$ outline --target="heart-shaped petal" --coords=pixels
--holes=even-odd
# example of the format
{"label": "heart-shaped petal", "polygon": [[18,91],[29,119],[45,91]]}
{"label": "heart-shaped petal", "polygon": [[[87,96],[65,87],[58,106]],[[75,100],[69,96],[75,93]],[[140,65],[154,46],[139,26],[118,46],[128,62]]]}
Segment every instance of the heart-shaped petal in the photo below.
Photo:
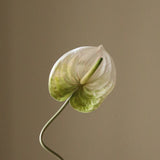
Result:
{"label": "heart-shaped petal", "polygon": [[[96,47],[91,47],[89,46],[76,48],[66,53],[56,62],[51,71],[49,78],[49,92],[52,97],[59,101],[64,101],[71,96],[70,103],[72,107],[78,111],[87,113],[92,111],[96,109],[103,101],[106,96],[111,92],[115,85],[116,79],[116,72],[114,64],[112,59],[108,53],[105,50],[101,44],[100,46]],[[91,68],[93,68],[98,64],[96,69],[90,72]],[[101,63],[100,59],[104,59]]]}

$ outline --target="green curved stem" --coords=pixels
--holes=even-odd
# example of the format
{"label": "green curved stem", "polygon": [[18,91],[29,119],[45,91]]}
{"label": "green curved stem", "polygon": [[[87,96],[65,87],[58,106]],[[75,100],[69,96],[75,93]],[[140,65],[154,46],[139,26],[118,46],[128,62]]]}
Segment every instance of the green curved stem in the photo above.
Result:
{"label": "green curved stem", "polygon": [[60,155],[51,149],[44,143],[43,138],[45,130],[49,127],[48,126],[53,122],[54,118],[55,120],[56,118],[63,110],[67,105],[68,104],[71,97],[69,97],[64,103],[61,107],[49,120],[44,126],[41,131],[39,137],[39,141],[42,147],[47,151],[53,154],[59,158],[60,160],[64,160]]}
{"label": "green curved stem", "polygon": [[[42,147],[47,151],[53,154],[59,158],[60,160],[64,160],[60,155],[51,149],[44,143],[43,138],[45,130],[46,130],[53,121],[63,110],[67,105],[68,104],[70,99],[73,95],[75,92],[64,102],[64,103],[60,108],[49,120],[44,126],[41,131],[39,136],[39,140]],[[98,60],[90,69],[84,76],[81,80],[80,83],[81,84],[83,84],[81,85],[85,84],[88,80],[94,73],[97,69],[101,63],[103,59],[101,56]]]}

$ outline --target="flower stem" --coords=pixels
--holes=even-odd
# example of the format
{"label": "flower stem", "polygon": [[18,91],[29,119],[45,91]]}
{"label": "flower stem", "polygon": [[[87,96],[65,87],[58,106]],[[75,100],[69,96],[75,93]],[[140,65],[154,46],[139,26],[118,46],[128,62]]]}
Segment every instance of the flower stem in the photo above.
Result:
{"label": "flower stem", "polygon": [[98,59],[96,63],[92,66],[88,72],[84,75],[80,81],[80,85],[81,83],[82,85],[86,83],[89,79],[95,72],[101,63],[103,59],[102,57]]}
{"label": "flower stem", "polygon": [[44,126],[41,131],[39,137],[39,141],[42,147],[47,151],[53,154],[59,158],[60,160],[64,160],[60,155],[51,149],[44,143],[43,138],[45,130],[49,127],[48,126],[53,122],[54,118],[55,120],[56,118],[63,110],[67,105],[68,104],[71,97],[69,97],[64,103],[61,107],[49,120]]}

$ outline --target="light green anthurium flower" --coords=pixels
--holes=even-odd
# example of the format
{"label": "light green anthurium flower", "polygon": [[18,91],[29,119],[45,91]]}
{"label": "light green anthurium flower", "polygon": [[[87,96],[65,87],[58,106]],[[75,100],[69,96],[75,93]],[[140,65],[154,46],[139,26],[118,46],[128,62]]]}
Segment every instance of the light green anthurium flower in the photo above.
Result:
{"label": "light green anthurium flower", "polygon": [[64,54],[54,65],[50,73],[49,80],[49,92],[51,96],[55,99],[59,101],[64,101],[71,96],[70,103],[72,107],[78,111],[86,113],[95,110],[102,103],[104,99],[113,89],[115,85],[116,79],[116,72],[115,68],[114,63],[111,57],[107,52],[101,44],[100,46],[96,47],[87,46],[74,49]]}

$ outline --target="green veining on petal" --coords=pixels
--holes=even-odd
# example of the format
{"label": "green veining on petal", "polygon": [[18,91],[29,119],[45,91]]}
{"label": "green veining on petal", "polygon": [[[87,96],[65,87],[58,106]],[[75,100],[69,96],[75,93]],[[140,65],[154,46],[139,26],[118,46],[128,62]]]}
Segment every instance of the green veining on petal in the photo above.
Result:
{"label": "green veining on petal", "polygon": [[74,86],[67,84],[64,80],[60,79],[58,78],[60,77],[54,77],[54,79],[52,78],[50,79],[49,90],[50,95],[54,98],[59,101],[64,101],[69,97],[71,96],[75,88]]}
{"label": "green veining on petal", "polygon": [[94,110],[102,103],[103,99],[102,97],[97,98],[97,97],[91,94],[91,92],[86,91],[84,86],[81,86],[73,95],[70,100],[70,103],[72,107],[76,110],[80,112],[86,113],[90,112]]}
{"label": "green veining on petal", "polygon": [[[98,50],[95,46],[90,51],[91,47],[84,47],[68,52],[58,60],[52,69],[49,78],[49,92],[51,96],[55,99],[59,101],[64,101],[71,96],[70,103],[72,107],[76,110],[80,112],[87,113],[92,111],[98,108],[103,101],[106,96],[113,90],[115,83],[115,67],[113,62],[109,54],[105,51],[103,47],[98,47]],[[103,64],[101,64],[102,62],[103,60]]]}
{"label": "green veining on petal", "polygon": [[51,76],[49,80],[49,92],[52,97],[59,101],[64,101],[69,97],[71,96],[74,91],[77,87],[77,84],[70,83],[72,82],[70,81],[69,80],[65,70],[67,67],[64,63],[63,66],[58,66],[55,70],[54,76]]}

